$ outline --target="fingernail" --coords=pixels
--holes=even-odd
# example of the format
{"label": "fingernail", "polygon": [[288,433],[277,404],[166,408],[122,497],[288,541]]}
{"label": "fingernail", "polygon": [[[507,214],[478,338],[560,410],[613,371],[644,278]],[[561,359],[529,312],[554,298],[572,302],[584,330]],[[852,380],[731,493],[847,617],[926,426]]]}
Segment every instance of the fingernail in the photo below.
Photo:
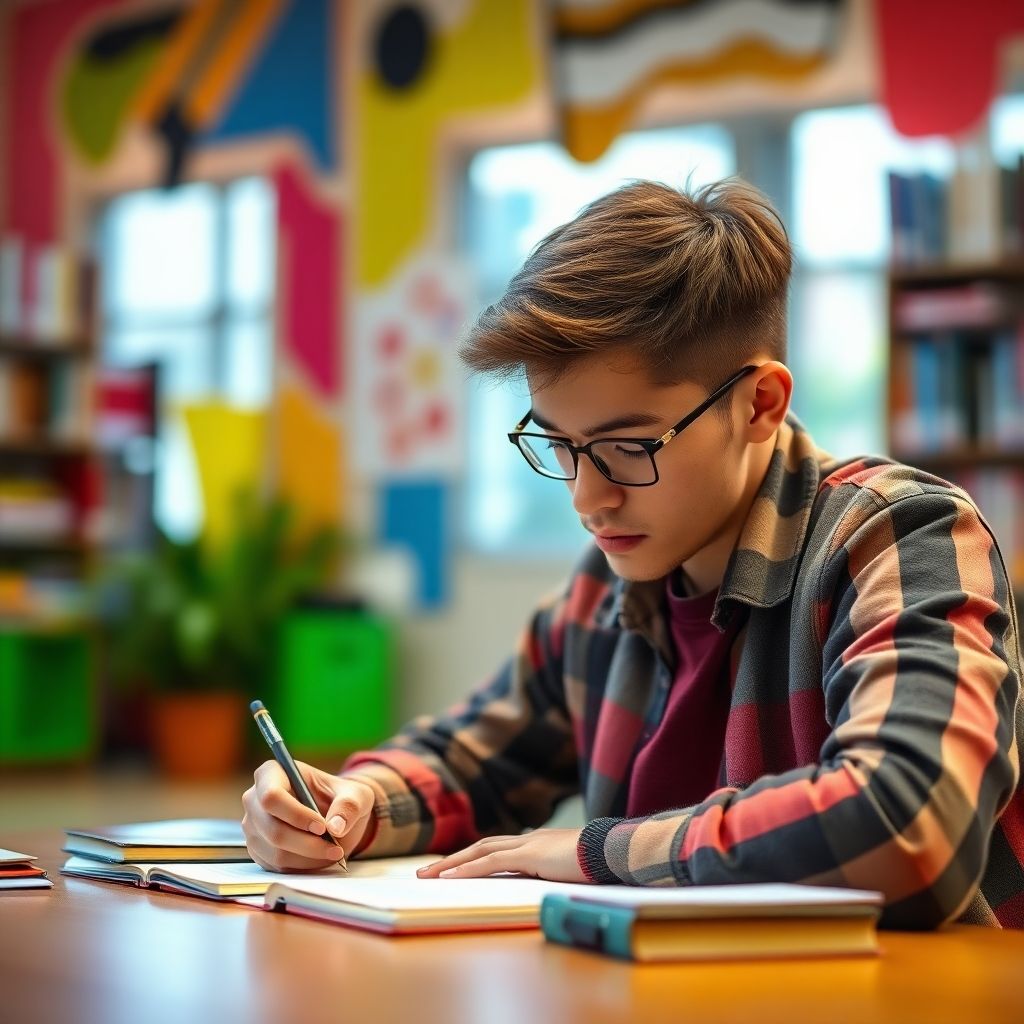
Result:
{"label": "fingernail", "polygon": [[345,823],[343,818],[337,815],[336,815],[329,819],[328,825],[332,833],[338,835],[343,831]]}
{"label": "fingernail", "polygon": [[308,830],[315,835],[323,835],[326,830],[326,826],[324,822],[318,818],[309,823]]}
{"label": "fingernail", "polygon": [[458,868],[449,868],[441,871],[439,877],[453,877],[457,872]]}

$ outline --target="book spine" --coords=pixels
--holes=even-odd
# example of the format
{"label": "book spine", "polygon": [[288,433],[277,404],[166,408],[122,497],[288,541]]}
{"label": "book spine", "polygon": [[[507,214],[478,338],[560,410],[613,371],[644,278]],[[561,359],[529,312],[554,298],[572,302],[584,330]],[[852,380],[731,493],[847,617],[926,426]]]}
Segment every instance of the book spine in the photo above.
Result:
{"label": "book spine", "polygon": [[542,934],[550,941],[626,959],[633,959],[632,937],[635,913],[632,909],[592,904],[560,894],[548,894],[542,900],[540,919]]}

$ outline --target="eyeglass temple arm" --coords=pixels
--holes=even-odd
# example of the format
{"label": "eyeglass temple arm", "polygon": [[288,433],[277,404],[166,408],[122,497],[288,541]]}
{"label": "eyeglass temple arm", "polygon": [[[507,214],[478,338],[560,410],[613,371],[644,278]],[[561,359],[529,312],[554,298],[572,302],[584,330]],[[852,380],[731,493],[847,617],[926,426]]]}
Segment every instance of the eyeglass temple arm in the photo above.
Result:
{"label": "eyeglass temple arm", "polygon": [[519,433],[523,431],[525,427],[530,421],[532,418],[532,407],[516,425],[513,430],[513,433]]}
{"label": "eyeglass temple arm", "polygon": [[662,448],[674,437],[700,416],[737,383],[742,379],[759,368],[755,365],[746,365],[720,386],[699,406],[671,428],[657,440]]}

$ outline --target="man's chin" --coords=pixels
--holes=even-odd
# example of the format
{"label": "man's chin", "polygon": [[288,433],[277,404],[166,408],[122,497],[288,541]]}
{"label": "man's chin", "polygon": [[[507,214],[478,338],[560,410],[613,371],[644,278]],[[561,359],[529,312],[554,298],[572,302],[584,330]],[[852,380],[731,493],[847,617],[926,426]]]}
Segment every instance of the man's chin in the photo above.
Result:
{"label": "man's chin", "polygon": [[616,575],[627,582],[636,583],[647,582],[663,578],[672,570],[645,560],[632,559],[626,556],[611,554],[606,552],[605,556],[609,566]]}

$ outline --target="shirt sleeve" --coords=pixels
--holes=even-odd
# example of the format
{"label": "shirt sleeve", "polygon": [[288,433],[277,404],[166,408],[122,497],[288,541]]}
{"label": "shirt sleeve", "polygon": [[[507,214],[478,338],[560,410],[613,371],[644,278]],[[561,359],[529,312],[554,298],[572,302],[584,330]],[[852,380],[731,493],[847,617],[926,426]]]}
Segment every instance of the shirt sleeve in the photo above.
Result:
{"label": "shirt sleeve", "polygon": [[971,503],[955,493],[916,493],[870,511],[857,526],[844,528],[823,563],[817,594],[819,606],[831,610],[819,626],[826,713],[832,728],[816,763],[759,780],[742,790],[722,787],[697,806],[636,819],[598,819],[583,829],[578,850],[581,865],[593,881],[661,885],[693,885],[780,881],[879,889],[885,897],[884,924],[907,928],[933,927],[957,916],[967,906],[982,876],[993,826],[1012,795],[1019,769],[1015,755],[1014,712],[1019,695],[1020,669],[1006,572],[992,536]]}
{"label": "shirt sleeve", "polygon": [[357,854],[364,856],[387,856],[423,852],[448,853],[487,835],[518,833],[546,822],[559,802],[579,790],[576,746],[561,679],[564,597],[563,593],[544,603],[532,615],[515,652],[498,674],[465,702],[438,716],[417,718],[393,738],[374,750],[353,755],[344,765],[343,774],[372,786],[376,795],[373,825]]}

